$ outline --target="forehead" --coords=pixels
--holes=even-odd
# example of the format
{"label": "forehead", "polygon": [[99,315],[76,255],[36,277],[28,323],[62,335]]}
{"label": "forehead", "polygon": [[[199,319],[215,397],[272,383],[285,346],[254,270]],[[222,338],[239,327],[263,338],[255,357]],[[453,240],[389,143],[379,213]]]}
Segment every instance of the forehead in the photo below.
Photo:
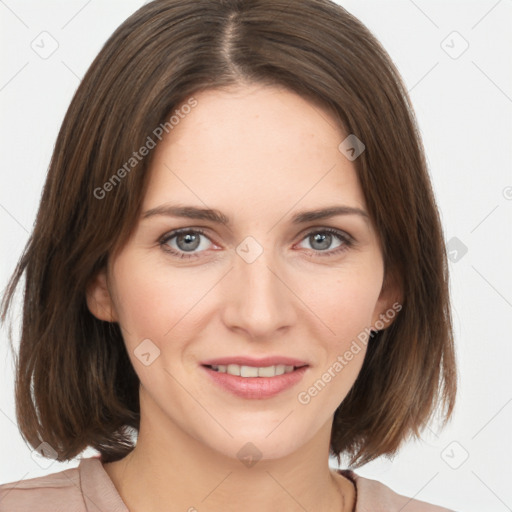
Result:
{"label": "forehead", "polygon": [[274,216],[300,202],[302,207],[336,203],[364,208],[364,197],[358,181],[355,166],[339,151],[338,146],[346,136],[334,117],[325,109],[286,89],[272,86],[253,85],[235,87],[225,90],[207,90],[193,95],[198,105],[184,114],[157,146],[150,171],[149,184],[144,201],[144,209],[151,208],[167,202],[194,203],[233,212],[258,213],[261,217],[266,210]]}

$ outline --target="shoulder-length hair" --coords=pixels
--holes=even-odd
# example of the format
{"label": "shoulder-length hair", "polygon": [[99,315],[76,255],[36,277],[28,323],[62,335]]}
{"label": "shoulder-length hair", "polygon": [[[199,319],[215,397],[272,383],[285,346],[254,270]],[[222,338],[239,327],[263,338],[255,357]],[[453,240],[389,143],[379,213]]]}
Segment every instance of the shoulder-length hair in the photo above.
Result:
{"label": "shoulder-length hair", "polygon": [[407,437],[419,435],[441,405],[444,426],[453,413],[456,391],[456,374],[448,280],[448,269],[443,235],[419,131],[408,93],[390,57],[369,30],[342,7],[328,0],[158,0],[141,7],[113,33],[89,68],[73,98],[59,131],[33,231],[5,291],[2,303],[3,322],[24,271],[25,281],[19,356],[16,360],[15,396],[17,420],[22,436],[36,449],[44,440],[57,451],[57,461],[71,460],[89,446],[99,451],[104,462],[119,460],[134,448],[133,431],[140,427],[139,380],[129,360],[119,325],[99,320],[90,313],[86,302],[87,284],[125,244],[136,224],[148,182],[152,151],[134,165],[134,153],[171,127],[170,116],[180,112],[176,108],[198,91],[240,84],[282,85],[309,100],[330,109],[344,134],[354,134],[365,144],[365,150],[354,162],[372,222],[379,236],[387,277],[393,273],[402,284],[402,308],[392,324],[371,338],[359,377],[334,414],[329,453],[350,456],[350,464],[357,467],[381,455],[392,455]]}

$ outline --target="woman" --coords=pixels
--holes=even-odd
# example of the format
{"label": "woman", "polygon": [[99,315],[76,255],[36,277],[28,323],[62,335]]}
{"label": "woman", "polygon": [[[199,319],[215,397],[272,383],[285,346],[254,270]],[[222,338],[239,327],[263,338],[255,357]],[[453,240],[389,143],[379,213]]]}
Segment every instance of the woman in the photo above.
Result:
{"label": "woman", "polygon": [[441,225],[412,108],[398,73],[380,44],[359,21],[331,1],[157,0],[143,6],[117,29],[90,67],[70,105],[57,140],[34,230],[4,297],[3,321],[22,274],[26,273],[22,332],[16,378],[17,419],[23,436],[40,453],[60,461],[72,459],[91,446],[101,455],[80,460],[79,468],[0,486],[0,506],[7,510],[111,510],[150,511],[189,510],[441,511],[446,509],[402,496],[384,485],[357,475],[352,469],[332,470],[327,463],[330,454],[356,468],[380,456],[393,454],[408,436],[418,436],[439,406],[447,422],[454,408],[456,379],[445,251]]}

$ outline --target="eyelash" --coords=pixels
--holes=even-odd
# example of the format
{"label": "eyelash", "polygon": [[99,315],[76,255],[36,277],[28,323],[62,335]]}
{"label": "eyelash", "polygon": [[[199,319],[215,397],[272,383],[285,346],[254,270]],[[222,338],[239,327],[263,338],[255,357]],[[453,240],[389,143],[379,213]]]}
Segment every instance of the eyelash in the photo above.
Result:
{"label": "eyelash", "polygon": [[[332,228],[323,228],[321,229],[315,229],[305,234],[301,241],[314,234],[324,234],[328,233],[338,237],[343,244],[337,248],[329,251],[312,251],[320,257],[327,257],[336,255],[345,251],[354,245],[354,241],[350,236],[343,232]],[[159,241],[159,243],[163,250],[168,253],[181,259],[190,259],[199,257],[201,253],[191,253],[179,252],[174,249],[169,248],[167,244],[170,240],[174,238],[180,234],[187,233],[201,234],[207,238],[209,238],[204,231],[198,228],[183,228],[181,229],[175,230],[163,236]]]}

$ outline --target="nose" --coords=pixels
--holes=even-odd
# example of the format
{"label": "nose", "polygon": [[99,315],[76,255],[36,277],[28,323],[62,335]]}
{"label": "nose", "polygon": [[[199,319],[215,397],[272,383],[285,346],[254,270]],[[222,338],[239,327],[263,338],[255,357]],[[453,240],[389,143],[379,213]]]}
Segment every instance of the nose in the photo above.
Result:
{"label": "nose", "polygon": [[300,302],[294,293],[291,279],[284,266],[274,255],[272,249],[255,248],[253,244],[249,249],[253,254],[238,251],[234,258],[234,267],[224,281],[226,299],[223,310],[223,321],[229,329],[243,331],[248,338],[258,340],[271,339],[286,332],[297,320],[297,306]]}

